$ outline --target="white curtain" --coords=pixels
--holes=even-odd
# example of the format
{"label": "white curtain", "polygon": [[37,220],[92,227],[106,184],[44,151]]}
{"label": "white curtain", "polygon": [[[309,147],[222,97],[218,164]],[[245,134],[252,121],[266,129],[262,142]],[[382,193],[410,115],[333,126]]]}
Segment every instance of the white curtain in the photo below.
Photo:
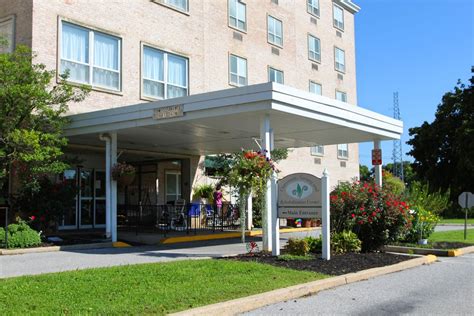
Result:
{"label": "white curtain", "polygon": [[144,47],[143,54],[143,92],[146,96],[164,98],[164,84],[156,81],[164,81],[164,54],[161,52],[152,48]]}
{"label": "white curtain", "polygon": [[89,31],[79,27],[67,23],[63,23],[62,26],[61,53],[61,73],[64,73],[68,69],[70,74],[69,79],[74,81],[78,81],[84,83],[89,83],[89,66],[84,64],[89,64]]}
{"label": "white curtain", "polygon": [[171,55],[168,55],[168,93],[167,97],[171,98],[183,96],[187,94],[187,89],[183,87],[187,87],[187,74],[186,59]]}
{"label": "white curtain", "polygon": [[165,4],[166,3],[172,6],[182,9],[183,11],[187,11],[187,4],[188,0],[165,0]]}
{"label": "white curtain", "polygon": [[93,80],[95,85],[103,86],[108,88],[119,89],[119,39],[100,33],[94,33],[94,69]]}

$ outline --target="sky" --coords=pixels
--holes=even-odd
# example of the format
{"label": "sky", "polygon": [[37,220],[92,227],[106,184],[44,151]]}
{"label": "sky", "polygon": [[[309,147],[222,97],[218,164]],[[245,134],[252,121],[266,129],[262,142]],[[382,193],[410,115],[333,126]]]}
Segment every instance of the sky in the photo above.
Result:
{"label": "sky", "polygon": [[[403,160],[414,160],[405,154],[411,149],[405,142],[409,139],[408,128],[419,126],[425,121],[432,122],[438,105],[443,95],[454,88],[459,78],[466,84],[471,76],[471,68],[474,64],[474,0],[353,0],[362,8],[356,15],[355,27],[356,37],[356,57],[358,106],[389,116],[393,116],[393,93],[398,90],[401,118],[404,123],[404,133],[402,137]],[[360,163],[371,167],[371,157],[372,143],[362,143],[359,147]],[[393,141],[383,141],[382,146],[383,165],[392,161]]]}

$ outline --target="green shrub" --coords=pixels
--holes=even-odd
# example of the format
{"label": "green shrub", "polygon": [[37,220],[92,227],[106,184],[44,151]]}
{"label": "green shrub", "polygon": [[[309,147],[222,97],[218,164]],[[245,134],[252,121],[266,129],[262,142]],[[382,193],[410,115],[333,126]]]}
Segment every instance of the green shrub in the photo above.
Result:
{"label": "green shrub", "polygon": [[404,193],[405,189],[405,185],[403,181],[399,178],[395,176],[390,172],[385,170],[383,170],[383,178],[382,176],[383,186],[385,187],[394,194],[396,195],[400,195]]}
{"label": "green shrub", "polygon": [[343,253],[352,252],[361,252],[361,242],[358,238],[356,234],[351,231],[343,231],[333,235],[331,239],[331,245],[332,251],[339,254]]}
{"label": "green shrub", "polygon": [[419,206],[414,208],[410,212],[412,216],[412,226],[407,235],[404,241],[415,243],[420,239],[427,239],[434,231],[436,226],[439,221],[439,217],[431,212],[430,212]]}
{"label": "green shrub", "polygon": [[210,203],[212,203],[214,188],[214,186],[209,184],[202,184],[195,186],[193,189],[193,193],[194,198],[199,198],[208,199]]}
{"label": "green shrub", "polygon": [[304,260],[304,261],[308,260],[312,260],[315,258],[311,256],[302,256],[286,254],[284,255],[280,255],[277,260],[282,261],[291,261]]}
{"label": "green shrub", "polygon": [[322,252],[322,236],[320,236],[317,238],[310,236],[308,236],[303,239],[306,240],[306,241],[309,247],[309,251],[312,253],[318,253]]}
{"label": "green shrub", "polygon": [[340,184],[330,195],[331,229],[332,234],[339,233],[345,231],[351,231],[355,233],[362,243],[361,247],[363,252],[367,252],[377,250],[389,243],[403,239],[411,227],[411,217],[409,213],[409,206],[403,199],[401,195],[394,194],[389,186],[379,187],[373,183],[363,182],[355,182],[352,184]]}
{"label": "green shrub", "polygon": [[308,255],[309,251],[309,246],[306,240],[304,239],[294,238],[290,238],[286,247],[290,255],[299,256],[304,256]]}
{"label": "green shrub", "polygon": [[424,209],[434,214],[438,215],[444,212],[449,208],[451,204],[450,199],[450,191],[443,192],[440,190],[434,192],[430,192],[428,184],[424,184],[415,180],[410,186],[408,193],[408,198],[411,206]]}
{"label": "green shrub", "polygon": [[[8,244],[6,248],[24,248],[37,246],[41,244],[41,238],[39,233],[31,228],[25,221],[20,220],[17,224],[10,224],[8,227]],[[3,227],[0,230],[0,244],[5,245],[5,231]]]}

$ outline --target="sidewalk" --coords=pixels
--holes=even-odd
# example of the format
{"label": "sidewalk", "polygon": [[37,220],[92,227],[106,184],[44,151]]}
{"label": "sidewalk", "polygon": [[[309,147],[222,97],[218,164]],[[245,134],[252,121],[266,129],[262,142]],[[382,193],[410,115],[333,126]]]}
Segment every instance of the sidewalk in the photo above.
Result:
{"label": "sidewalk", "polygon": [[[0,256],[0,278],[56,272],[72,270],[132,264],[163,262],[188,259],[198,259],[237,254],[246,252],[246,245],[242,244],[239,239],[228,239],[224,240],[217,240],[169,245],[136,247],[126,248],[112,248],[54,252],[46,253],[36,253],[20,255],[6,256]],[[282,245],[291,237],[303,237],[310,234],[314,236],[319,234],[319,230],[317,231],[281,234],[280,238]],[[261,249],[261,238],[248,238],[248,241],[252,240],[256,241]]]}

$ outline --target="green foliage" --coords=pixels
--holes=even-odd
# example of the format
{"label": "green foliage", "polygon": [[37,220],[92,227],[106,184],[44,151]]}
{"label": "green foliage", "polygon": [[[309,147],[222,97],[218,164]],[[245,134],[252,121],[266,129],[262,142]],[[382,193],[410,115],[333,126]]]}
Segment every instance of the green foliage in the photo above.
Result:
{"label": "green foliage", "polygon": [[411,218],[408,211],[408,205],[403,199],[401,195],[394,194],[388,186],[379,187],[373,183],[361,182],[356,182],[352,184],[341,184],[337,186],[330,196],[331,218],[331,229],[333,234],[339,233],[345,231],[353,231],[362,242],[362,251],[366,252],[377,250],[390,242],[396,241],[404,237],[411,226]]}
{"label": "green foliage", "polygon": [[[413,170],[412,163],[409,161],[403,161],[404,181],[408,186],[415,180],[415,176],[416,176]],[[394,166],[393,163],[388,163],[385,165],[383,165],[382,169],[389,172],[393,173]]]}
{"label": "green foliage", "polygon": [[359,179],[362,181],[373,181],[372,174],[371,170],[366,166],[364,165],[359,164],[359,175],[360,173]]}
{"label": "green foliage", "polygon": [[277,260],[282,261],[299,261],[301,260],[305,261],[310,260],[314,260],[314,257],[310,256],[303,256],[287,254],[283,254],[285,255],[280,255]]}
{"label": "green foliage", "polygon": [[13,200],[13,205],[14,209],[20,212],[24,216],[32,219],[31,224],[35,229],[44,231],[49,230],[54,230],[54,226],[58,223],[65,210],[74,207],[76,193],[77,189],[73,181],[52,182],[49,177],[43,177],[38,180],[38,187],[29,185],[25,185],[19,188],[18,193]]}
{"label": "green foliage", "polygon": [[474,76],[468,86],[458,82],[453,91],[449,91],[443,96],[435,114],[434,122],[429,123],[425,121],[421,126],[408,129],[411,138],[407,143],[413,147],[409,154],[414,157],[413,167],[418,179],[429,182],[431,192],[440,190],[444,192],[450,189],[451,201],[456,201],[459,194],[465,191],[470,191],[474,186],[474,177],[470,176],[474,174],[474,101],[473,93]]}
{"label": "green foliage", "polygon": [[317,238],[310,236],[305,237],[304,239],[307,243],[309,248],[309,251],[312,253],[318,253],[322,252],[322,237],[321,235]]}
{"label": "green foliage", "polygon": [[193,188],[194,196],[196,198],[201,198],[205,199],[212,200],[213,196],[214,188],[214,186],[210,184],[202,184],[198,185]]}
{"label": "green foliage", "polygon": [[343,231],[338,233],[333,234],[331,240],[331,245],[332,251],[339,254],[351,252],[361,252],[361,242],[358,238],[356,234],[351,231]]}
{"label": "green foliage", "polygon": [[290,255],[299,256],[307,256],[309,253],[310,249],[308,243],[305,239],[293,238],[289,238],[288,243],[286,246],[287,251]]}
{"label": "green foliage", "polygon": [[445,211],[449,208],[451,204],[450,199],[450,193],[449,188],[446,192],[442,192],[440,188],[438,191],[430,192],[428,184],[424,184],[418,181],[414,181],[411,185],[408,192],[408,198],[411,205],[416,208],[426,210],[432,213],[439,215]]}
{"label": "green foliage", "polygon": [[406,241],[415,243],[421,239],[427,239],[434,231],[436,226],[439,221],[439,217],[432,212],[429,211],[420,206],[417,206],[412,208],[410,212],[412,216],[412,227],[408,232],[405,238]]}
{"label": "green foliage", "polygon": [[[8,243],[6,248],[24,248],[37,246],[41,244],[41,238],[39,233],[31,228],[25,221],[20,220],[15,224],[10,224],[8,227]],[[0,244],[5,245],[5,231],[3,227],[0,227]]]}
{"label": "green foliage", "polygon": [[397,195],[401,195],[405,190],[405,185],[401,179],[393,175],[391,172],[387,171],[383,171],[382,176],[382,178],[383,186],[387,188],[388,190]]}
{"label": "green foliage", "polygon": [[12,165],[18,174],[14,175],[24,182],[31,184],[37,181],[37,176],[49,173],[57,173],[63,171],[67,166],[64,162],[62,149],[66,144],[66,139],[63,135],[62,130],[69,120],[64,116],[70,102],[78,102],[84,99],[88,90],[84,88],[76,88],[66,83],[67,75],[59,76],[59,84],[52,85],[55,75],[53,71],[47,71],[44,64],[34,64],[35,56],[28,47],[19,45],[13,53],[0,54],[0,185],[6,182],[9,176],[9,171]]}

